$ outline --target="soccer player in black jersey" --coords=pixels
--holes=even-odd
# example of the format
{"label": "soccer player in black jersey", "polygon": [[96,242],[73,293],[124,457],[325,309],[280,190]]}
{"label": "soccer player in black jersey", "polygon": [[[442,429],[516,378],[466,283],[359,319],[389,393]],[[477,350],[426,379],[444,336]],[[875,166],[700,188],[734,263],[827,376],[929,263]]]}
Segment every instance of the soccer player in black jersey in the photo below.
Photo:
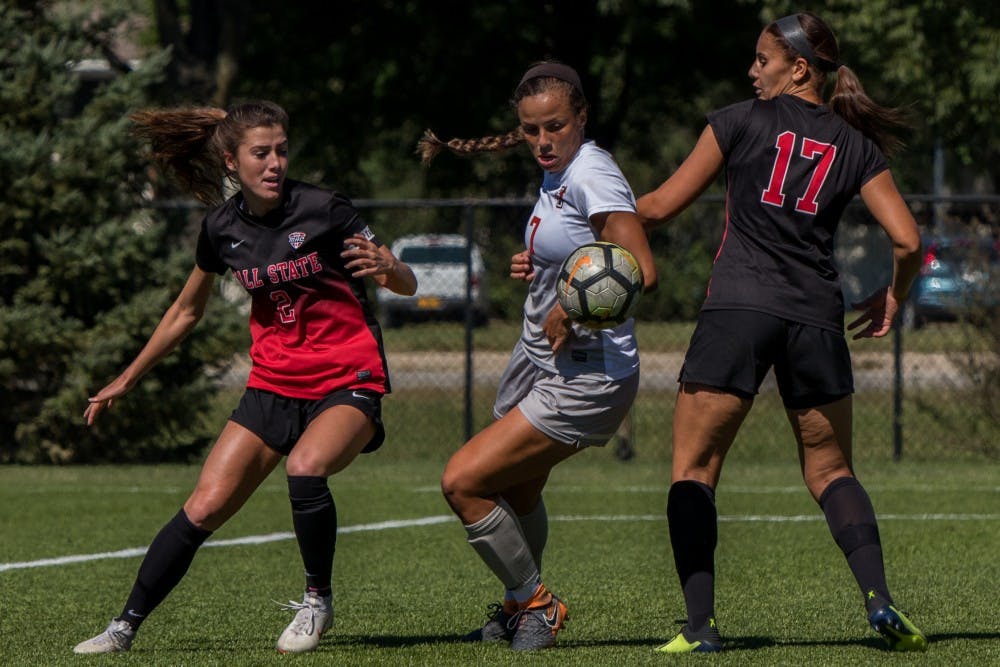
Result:
{"label": "soccer player in black jersey", "polygon": [[288,163],[288,117],[282,108],[270,102],[252,102],[228,109],[145,110],[132,115],[137,133],[151,142],[154,158],[205,203],[218,204],[227,177],[239,190],[204,219],[198,241],[196,264],[184,287],[133,362],[119,376],[90,399],[84,415],[88,425],[175,347],[201,319],[217,274],[231,273],[251,294],[252,367],[245,394],[208,455],[192,495],[152,541],[125,606],[104,632],[74,647],[76,653],[108,653],[128,650],[141,623],[181,580],[200,545],[238,510],[284,456],[294,529],[305,568],[306,590],[302,602],[290,602],[297,615],[277,640],[279,652],[312,651],[333,621],[331,580],[338,517],[326,478],[348,466],[359,453],[377,449],[384,439],[380,403],[390,386],[380,332],[368,301],[363,278],[368,277],[396,293],[414,294],[417,282],[411,270],[378,241],[347,199],[333,192],[286,178]]}
{"label": "soccer player in black jersey", "polygon": [[[890,131],[901,124],[901,115],[870,100],[854,73],[841,63],[837,42],[830,28],[814,14],[798,13],[770,23],[760,34],[749,73],[757,97],[707,114],[708,124],[690,155],[666,182],[638,200],[638,211],[652,227],[678,215],[724,170],[726,185],[726,226],[702,310],[683,364],[674,415],[672,481],[668,497],[668,521],[675,563],[687,609],[687,623],[679,634],[657,650],[669,653],[722,649],[714,611],[714,552],[717,540],[715,492],[725,457],[767,371],[773,368],[798,447],[804,481],[819,506],[862,591],[870,624],[896,650],[925,650],[926,638],[895,606],[886,583],[879,532],[871,501],[853,473],[851,431],[853,381],[850,357],[843,332],[844,306],[833,255],[834,233],[846,204],[858,193],[892,243],[892,282],[856,305],[862,314],[847,327],[860,328],[854,338],[886,336],[920,266],[920,241],[916,224],[895,186],[883,153],[899,146]],[[829,76],[837,76],[831,99],[825,103],[821,92]]]}

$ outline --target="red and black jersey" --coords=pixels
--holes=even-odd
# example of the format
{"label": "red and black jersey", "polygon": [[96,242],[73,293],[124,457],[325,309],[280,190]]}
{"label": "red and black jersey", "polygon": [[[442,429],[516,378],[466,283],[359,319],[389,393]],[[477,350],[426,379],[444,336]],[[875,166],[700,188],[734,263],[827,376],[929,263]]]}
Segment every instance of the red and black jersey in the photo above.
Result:
{"label": "red and black jersey", "polygon": [[295,181],[285,180],[282,204],[260,219],[247,211],[241,194],[237,193],[204,219],[197,249],[197,265],[205,271],[223,274],[230,272],[252,295],[250,318],[252,367],[247,387],[270,391],[289,398],[318,399],[338,389],[355,388],[388,393],[389,381],[379,326],[373,315],[363,280],[350,277],[340,256],[346,238],[358,232],[377,243],[373,234],[347,199],[337,193]]}
{"label": "red and black jersey", "polygon": [[712,112],[707,116],[725,160],[726,194],[726,228],[715,262],[704,309],[749,309],[839,332],[843,332],[844,305],[838,273],[833,260],[834,235],[844,209],[866,182],[889,167],[884,156],[875,144],[824,105],[817,105],[788,94],[769,100],[749,100]]}

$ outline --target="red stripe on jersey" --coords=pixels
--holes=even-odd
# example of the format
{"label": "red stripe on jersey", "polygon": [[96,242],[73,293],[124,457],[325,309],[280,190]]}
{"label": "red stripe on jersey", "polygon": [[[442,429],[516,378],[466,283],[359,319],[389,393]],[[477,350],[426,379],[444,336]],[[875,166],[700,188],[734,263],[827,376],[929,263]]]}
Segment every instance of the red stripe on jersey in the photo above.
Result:
{"label": "red stripe on jersey", "polygon": [[285,289],[255,293],[250,318],[250,327],[253,340],[250,353],[253,365],[247,386],[272,392],[291,398],[318,399],[334,391],[347,388],[368,389],[382,393],[387,392],[387,374],[380,345],[366,320],[362,306],[349,285],[336,273],[328,271],[305,283],[284,283]]}

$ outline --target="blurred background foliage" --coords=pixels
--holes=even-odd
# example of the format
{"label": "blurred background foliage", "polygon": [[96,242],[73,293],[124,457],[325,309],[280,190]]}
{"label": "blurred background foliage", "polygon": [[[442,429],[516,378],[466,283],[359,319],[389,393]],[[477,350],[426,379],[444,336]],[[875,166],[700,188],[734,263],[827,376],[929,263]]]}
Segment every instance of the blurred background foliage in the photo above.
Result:
{"label": "blurred background foliage", "polygon": [[[200,208],[165,206],[182,195],[153,171],[128,131],[127,112],[145,106],[226,105],[250,98],[271,98],[286,107],[292,118],[291,176],[340,190],[359,200],[441,197],[530,197],[540,181],[539,170],[522,150],[469,161],[443,154],[428,170],[413,155],[416,141],[428,126],[445,139],[507,132],[516,122],[508,99],[523,70],[533,61],[553,56],[580,71],[591,106],[587,133],[615,154],[638,195],[656,186],[683,160],[703,126],[705,111],[749,97],[748,69],[762,24],[793,11],[815,10],[836,29],[844,61],[856,71],[875,100],[909,109],[913,122],[907,149],[892,165],[903,192],[932,191],[935,147],[943,159],[943,192],[993,193],[999,174],[1000,9],[988,0],[839,0],[793,3],[770,0],[547,0],[543,1],[313,0],[275,5],[257,0],[6,0],[0,7],[0,184],[5,194],[0,223],[0,461],[184,460],[199,453],[214,435],[217,424],[206,424],[215,373],[248,341],[244,316],[226,299],[214,299],[204,324],[94,430],[81,425],[85,400],[135,356],[190,270]],[[693,211],[659,236],[685,270],[670,275],[647,314],[658,319],[690,319],[698,309],[720,220]],[[434,210],[398,210],[375,226],[384,240],[420,229],[460,230],[459,216],[443,224]],[[487,245],[496,274],[517,245],[523,219],[511,215]],[[518,297],[501,290],[495,298],[499,315],[517,314]]]}

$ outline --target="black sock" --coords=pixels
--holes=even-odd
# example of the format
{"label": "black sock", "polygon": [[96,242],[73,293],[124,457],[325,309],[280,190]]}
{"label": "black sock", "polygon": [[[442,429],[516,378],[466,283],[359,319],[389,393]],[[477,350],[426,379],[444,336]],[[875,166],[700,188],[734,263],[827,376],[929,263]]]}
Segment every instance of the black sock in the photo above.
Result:
{"label": "black sock", "polygon": [[182,508],[159,532],[150,545],[139,569],[137,577],[122,613],[116,620],[124,620],[137,630],[146,617],[160,604],[183,577],[191,563],[196,552],[203,542],[211,535],[211,532],[194,526]]}
{"label": "black sock", "polygon": [[305,570],[307,588],[323,596],[330,595],[332,588],[332,569],[337,533],[337,517],[336,508],[325,477],[315,476],[287,476],[292,512],[293,524]]}
{"label": "black sock", "polygon": [[847,559],[848,564],[862,591],[868,613],[883,605],[892,603],[886,581],[880,537],[873,507],[869,497],[860,483],[854,477],[842,477],[831,482],[820,496],[819,503],[826,517],[830,532]]}
{"label": "black sock", "polygon": [[680,580],[687,610],[687,622],[690,630],[697,631],[714,615],[714,551],[717,544],[717,515],[714,490],[705,484],[690,480],[684,480],[670,485],[667,510],[669,529],[675,564]]}

